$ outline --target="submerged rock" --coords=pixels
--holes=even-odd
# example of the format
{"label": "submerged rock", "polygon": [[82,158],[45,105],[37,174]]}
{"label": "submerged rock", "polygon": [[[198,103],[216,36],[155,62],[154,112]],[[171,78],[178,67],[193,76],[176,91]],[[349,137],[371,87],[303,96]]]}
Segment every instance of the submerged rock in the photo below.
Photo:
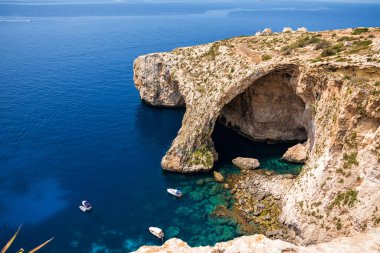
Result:
{"label": "submerged rock", "polygon": [[204,198],[203,197],[202,193],[201,193],[197,191],[193,191],[188,194],[190,198],[196,201],[200,201]]}
{"label": "submerged rock", "polygon": [[290,147],[283,156],[282,159],[289,162],[294,163],[298,163],[303,164],[307,160],[307,156],[306,147],[302,144],[297,144],[297,145]]}
{"label": "submerged rock", "polygon": [[176,237],[179,234],[180,230],[178,227],[174,226],[170,226],[167,230],[166,228],[165,235],[168,238]]}
{"label": "submerged rock", "polygon": [[245,170],[251,170],[256,169],[260,167],[260,164],[258,160],[253,158],[248,158],[238,157],[234,159],[233,158],[232,162],[234,165],[240,169]]}
{"label": "submerged rock", "polygon": [[213,174],[214,178],[216,182],[222,182],[224,181],[224,177],[223,176],[220,172],[214,171]]}

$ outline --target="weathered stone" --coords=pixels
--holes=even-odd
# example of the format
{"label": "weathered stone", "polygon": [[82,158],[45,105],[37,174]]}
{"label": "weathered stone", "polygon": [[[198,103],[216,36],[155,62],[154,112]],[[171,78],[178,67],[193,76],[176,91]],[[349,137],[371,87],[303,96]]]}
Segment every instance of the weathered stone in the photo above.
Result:
{"label": "weathered stone", "polygon": [[223,176],[220,172],[214,171],[213,174],[214,178],[216,182],[222,182],[224,181],[224,177]]}
{"label": "weathered stone", "polygon": [[262,205],[255,205],[254,207],[253,214],[254,216],[258,216],[263,212],[264,208]]}
{"label": "weathered stone", "polygon": [[297,32],[307,32],[308,31],[307,28],[303,27],[301,27],[297,29]]}
{"label": "weathered stone", "polygon": [[271,220],[271,216],[268,214],[264,216],[263,219],[266,220]]}
{"label": "weathered stone", "polygon": [[[279,240],[271,240],[263,235],[259,234],[237,238],[230,241],[218,243],[214,246],[191,247],[184,241],[175,238],[167,240],[162,246],[144,246],[139,248],[135,253],[157,253],[170,252],[193,253],[204,253],[227,252],[235,252],[254,253],[261,252],[292,253],[327,253],[331,252],[338,253],[362,253],[364,248],[366,253],[378,253],[378,249],[380,233],[380,228],[376,228],[369,232],[357,234],[351,237],[345,237],[314,245],[304,246],[300,246]],[[190,242],[195,244],[202,240],[197,236],[192,238]],[[223,230],[223,233],[230,233]]]}
{"label": "weathered stone", "polygon": [[262,33],[262,34],[267,35],[273,34],[272,33],[272,29],[270,28],[265,28]]}
{"label": "weathered stone", "polygon": [[307,155],[306,148],[305,146],[301,144],[297,144],[297,145],[290,147],[283,156],[282,159],[289,162],[296,163],[305,163],[305,162],[307,159]]}
{"label": "weathered stone", "polygon": [[253,158],[248,158],[238,157],[234,159],[233,158],[232,162],[234,165],[240,169],[245,170],[251,170],[256,169],[260,167],[260,164],[258,160]]}
{"label": "weathered stone", "polygon": [[293,32],[293,29],[290,27],[284,27],[282,32],[285,33]]}
{"label": "weathered stone", "polygon": [[[297,179],[297,183],[293,184],[294,180],[273,176],[255,187],[263,187],[281,202],[281,222],[294,228],[299,236],[297,242],[306,244],[331,240],[342,234],[351,235],[376,226],[374,217],[379,217],[380,189],[379,177],[380,103],[378,80],[380,80],[380,62],[373,60],[380,57],[380,34],[376,28],[369,28],[364,39],[355,35],[355,43],[359,43],[371,36],[371,44],[357,51],[342,48],[334,57],[324,56],[313,46],[287,49],[290,53],[281,51],[285,47],[305,40],[305,33],[286,33],[276,34],[276,40],[263,36],[240,37],[193,47],[180,48],[168,53],[151,54],[137,58],[134,64],[134,80],[143,100],[153,105],[164,106],[186,106],[186,111],[178,134],[162,161],[161,166],[167,170],[186,173],[212,170],[217,154],[211,136],[217,120],[243,135],[255,140],[275,142],[280,141],[306,141],[308,157],[303,171]],[[351,35],[352,29],[307,33],[309,37],[319,36],[334,46]],[[320,215],[309,215],[305,208],[316,205]],[[254,171],[243,171],[247,176]],[[323,224],[332,224],[327,230]],[[339,222],[333,217],[339,217]]]}

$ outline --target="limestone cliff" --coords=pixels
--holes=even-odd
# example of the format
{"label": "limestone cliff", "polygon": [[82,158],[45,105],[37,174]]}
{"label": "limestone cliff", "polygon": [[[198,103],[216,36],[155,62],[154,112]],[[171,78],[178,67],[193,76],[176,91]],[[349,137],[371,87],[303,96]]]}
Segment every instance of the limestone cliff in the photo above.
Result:
{"label": "limestone cliff", "polygon": [[181,129],[162,161],[163,169],[179,172],[193,172],[210,170],[218,156],[211,138],[216,119],[253,140],[266,141],[293,141],[306,142],[307,160],[303,170],[282,200],[281,221],[296,231],[298,242],[306,244],[328,241],[340,235],[351,235],[379,225],[380,219],[380,28],[364,28],[309,33],[305,32],[266,34],[261,36],[238,37],[198,46],[176,49],[171,52],[151,54],[138,57],[134,64],[134,79],[142,99],[151,105],[166,106],[187,106]]}
{"label": "limestone cliff", "polygon": [[180,253],[217,253],[221,252],[226,253],[294,253],[346,253],[360,253],[364,252],[369,253],[379,253],[379,246],[380,228],[372,231],[364,233],[361,233],[352,237],[347,237],[336,239],[326,243],[322,243],[305,247],[303,246],[297,246],[293,244],[278,240],[271,240],[262,235],[245,236],[226,242],[218,243],[214,246],[198,247],[191,248],[186,243],[179,239],[171,239],[167,241],[161,246],[143,246],[134,253]]}

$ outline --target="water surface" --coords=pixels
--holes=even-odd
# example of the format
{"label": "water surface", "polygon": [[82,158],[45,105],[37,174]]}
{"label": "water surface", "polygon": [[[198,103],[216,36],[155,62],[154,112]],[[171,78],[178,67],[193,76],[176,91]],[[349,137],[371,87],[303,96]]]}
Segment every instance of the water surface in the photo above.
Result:
{"label": "water surface", "polygon": [[[210,174],[182,175],[162,172],[160,161],[180,127],[184,110],[155,108],[142,104],[133,85],[132,74],[133,59],[142,54],[170,50],[176,47],[193,45],[244,34],[251,34],[268,26],[278,31],[284,26],[305,26],[312,30],[333,29],[357,26],[379,26],[379,5],[311,3],[256,3],[192,4],[147,4],[51,5],[0,4],[0,72],[0,243],[4,243],[22,222],[23,227],[15,246],[29,249],[52,236],[54,240],[43,252],[129,252],[144,244],[161,244],[147,232],[147,227],[154,225],[165,229],[167,238],[174,236],[184,239],[192,245],[212,244],[221,240],[227,240],[239,235],[235,222],[214,219],[208,215],[217,204],[231,205],[231,197],[211,180]],[[280,162],[279,158],[288,146],[278,145],[254,144],[225,129],[218,128],[214,136],[221,158],[216,167],[225,173],[233,171],[230,159],[238,155],[250,155],[259,159],[266,168],[282,173],[297,173],[297,168]],[[165,191],[167,187],[182,187],[187,197],[179,200],[168,196]],[[79,211],[78,206],[82,199],[88,199],[94,204],[94,211],[88,215]]]}

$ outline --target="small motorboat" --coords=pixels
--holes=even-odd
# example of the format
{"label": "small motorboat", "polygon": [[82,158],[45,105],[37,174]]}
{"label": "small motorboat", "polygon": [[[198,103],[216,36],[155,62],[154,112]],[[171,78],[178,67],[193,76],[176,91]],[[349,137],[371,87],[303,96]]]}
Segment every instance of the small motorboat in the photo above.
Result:
{"label": "small motorboat", "polygon": [[151,233],[155,236],[161,239],[163,239],[164,235],[163,231],[161,231],[163,230],[157,227],[149,227],[149,229],[150,233]]}
{"label": "small motorboat", "polygon": [[79,205],[80,210],[82,210],[84,212],[88,212],[92,210],[92,206],[90,202],[86,200],[83,200],[80,206]]}
{"label": "small motorboat", "polygon": [[168,190],[167,188],[167,192],[172,195],[176,197],[182,197],[182,195],[183,195],[181,191],[177,189],[173,189],[169,188]]}

